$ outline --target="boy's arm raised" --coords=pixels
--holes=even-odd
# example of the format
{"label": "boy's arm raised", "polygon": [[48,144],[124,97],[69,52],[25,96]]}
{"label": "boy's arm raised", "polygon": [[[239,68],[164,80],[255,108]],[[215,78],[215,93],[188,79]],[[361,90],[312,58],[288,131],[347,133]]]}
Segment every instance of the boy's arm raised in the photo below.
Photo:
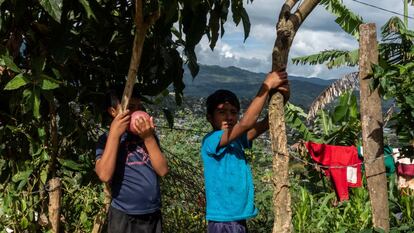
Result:
{"label": "boy's arm raised", "polygon": [[287,84],[287,74],[284,70],[280,72],[272,72],[267,75],[256,96],[252,101],[245,113],[238,123],[234,125],[232,129],[225,130],[221,139],[219,146],[224,146],[228,144],[233,140],[241,136],[241,135],[254,127],[266,101],[270,91],[271,90]]}
{"label": "boy's arm raised", "polygon": [[256,123],[253,128],[248,131],[247,134],[247,139],[250,141],[256,138],[263,133],[269,129],[269,124],[268,117],[267,115],[264,119]]}
{"label": "boy's arm raised", "polygon": [[[248,131],[247,136],[248,140],[250,141],[256,138],[263,133],[269,129],[269,122],[268,115],[266,115],[266,117],[262,120],[258,122],[253,126],[253,128]],[[287,97],[288,96],[290,95],[289,90],[289,84],[287,83],[283,85],[282,85],[277,88],[277,91],[282,93],[282,95]]]}
{"label": "boy's arm raised", "polygon": [[115,170],[117,154],[120,141],[120,138],[125,131],[129,124],[130,119],[129,110],[127,110],[117,115],[113,120],[111,124],[109,132],[102,157],[96,161],[95,169],[98,176],[101,181],[105,182],[109,182],[112,178],[113,174]]}

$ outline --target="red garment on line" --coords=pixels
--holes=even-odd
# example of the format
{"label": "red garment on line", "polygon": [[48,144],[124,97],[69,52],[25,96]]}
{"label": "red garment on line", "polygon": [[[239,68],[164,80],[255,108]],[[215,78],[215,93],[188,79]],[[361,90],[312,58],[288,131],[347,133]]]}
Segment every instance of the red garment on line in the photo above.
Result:
{"label": "red garment on line", "polygon": [[[315,142],[306,142],[307,149],[311,156],[313,160],[322,165],[327,166],[331,166],[331,168],[323,168],[326,176],[331,177],[331,181],[333,182],[334,188],[339,201],[349,200],[348,187],[361,187],[362,184],[361,165],[362,160],[358,157],[357,148],[354,146],[338,146],[314,143]],[[350,182],[346,175],[352,175],[346,173],[350,170],[356,170],[356,179]],[[336,168],[332,166],[341,166],[341,168]]]}

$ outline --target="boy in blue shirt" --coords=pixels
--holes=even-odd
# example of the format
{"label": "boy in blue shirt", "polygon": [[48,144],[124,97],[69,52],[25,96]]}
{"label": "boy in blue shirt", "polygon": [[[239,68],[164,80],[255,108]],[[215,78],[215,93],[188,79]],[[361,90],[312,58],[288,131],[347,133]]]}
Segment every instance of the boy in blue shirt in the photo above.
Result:
{"label": "boy in blue shirt", "polygon": [[108,232],[113,233],[127,233],[131,232],[154,233],[161,233],[161,214],[160,209],[161,205],[160,190],[158,176],[164,176],[168,171],[167,161],[161,151],[154,130],[153,118],[148,119],[141,117],[137,119],[134,126],[139,135],[135,135],[127,131],[130,123],[130,113],[139,110],[143,110],[139,95],[134,92],[129,102],[128,110],[121,112],[121,107],[120,102],[122,91],[120,90],[107,92],[105,103],[106,110],[113,119],[108,133],[102,134],[98,140],[96,151],[96,162],[95,169],[97,174],[101,181],[110,183],[112,194],[112,200],[108,215]]}
{"label": "boy in blue shirt", "polygon": [[247,232],[246,219],[251,218],[257,215],[257,210],[254,204],[254,190],[251,170],[245,158],[244,150],[251,147],[251,141],[264,132],[269,128],[268,117],[257,123],[258,118],[271,90],[278,90],[287,97],[289,93],[287,75],[285,71],[269,73],[260,88],[256,96],[253,100],[241,119],[239,120],[240,103],[235,94],[227,90],[218,90],[209,96],[206,103],[207,109],[207,119],[213,127],[213,131],[208,134],[203,138],[201,150],[202,161],[203,159],[206,196],[206,218],[208,221],[208,233],[236,232],[241,233]]}

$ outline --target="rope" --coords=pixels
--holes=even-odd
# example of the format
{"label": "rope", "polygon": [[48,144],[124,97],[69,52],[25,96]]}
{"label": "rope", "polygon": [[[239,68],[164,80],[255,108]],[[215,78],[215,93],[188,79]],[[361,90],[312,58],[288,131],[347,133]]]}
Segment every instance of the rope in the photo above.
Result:
{"label": "rope", "polygon": [[[396,154],[396,153],[391,154],[393,155],[386,155],[382,156],[369,160],[348,165],[337,165],[333,166],[321,165],[320,164],[307,161],[299,157],[292,154],[288,154],[279,152],[275,152],[281,155],[290,157],[297,161],[298,161],[306,165],[308,165],[312,166],[317,169],[320,168],[324,168],[328,169],[331,168],[336,169],[340,169],[349,167],[353,167],[364,164],[370,164],[374,163],[378,160],[380,159],[384,159],[388,157],[390,157]],[[174,128],[164,127],[157,127],[160,128],[164,128],[172,130],[186,131],[197,132],[205,133],[209,133],[210,132],[199,130],[195,130],[183,128],[173,127]],[[260,140],[261,139],[267,143],[268,143],[268,139],[258,137],[256,140],[258,139]],[[167,150],[163,147],[162,150],[167,152],[175,157],[171,152]],[[305,147],[301,141],[300,145],[303,147],[302,149],[304,152],[303,148]],[[292,146],[291,149],[293,148]],[[186,161],[181,161],[184,162]]]}

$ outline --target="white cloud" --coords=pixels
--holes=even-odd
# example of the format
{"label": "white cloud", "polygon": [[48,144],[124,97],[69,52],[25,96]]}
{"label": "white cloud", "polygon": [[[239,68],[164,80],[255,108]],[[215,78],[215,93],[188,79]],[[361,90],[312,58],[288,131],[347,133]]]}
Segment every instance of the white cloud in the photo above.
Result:
{"label": "white cloud", "polygon": [[[232,21],[231,12],[229,12],[224,36],[218,40],[214,52],[209,48],[208,41],[205,36],[195,50],[197,50],[198,62],[202,64],[226,66],[235,66],[257,72],[267,72],[271,67],[271,53],[276,35],[275,30],[275,23],[284,0],[254,0],[252,4],[245,5],[251,21],[251,28],[250,35],[245,42],[243,28],[241,22],[237,28]],[[324,50],[333,49],[339,49],[350,50],[358,47],[357,41],[352,37],[343,32],[340,28],[334,21],[334,17],[321,6],[317,6],[309,16],[299,30],[294,40],[290,53],[290,57],[304,56],[314,54]],[[345,68],[329,70],[323,65],[313,66],[299,66],[288,64],[288,73],[307,77],[334,78],[338,78],[345,74],[355,70],[355,68]],[[344,4],[354,12],[362,16],[365,22],[373,22],[377,24],[377,31],[391,16],[395,16],[395,14],[376,9],[356,2],[353,0],[344,0]],[[362,0],[357,0],[364,2],[392,11],[403,13],[403,0],[380,0],[376,1]],[[413,18],[414,7],[409,6],[409,15]],[[414,20],[409,20],[410,29],[414,23]]]}
{"label": "white cloud", "polygon": [[327,31],[314,31],[306,29],[299,31],[295,37],[293,42],[291,54],[292,57],[309,55],[317,53],[321,51],[328,50],[336,49],[345,50],[352,50],[358,47],[357,41],[353,38],[345,33],[338,32],[338,33]]}

